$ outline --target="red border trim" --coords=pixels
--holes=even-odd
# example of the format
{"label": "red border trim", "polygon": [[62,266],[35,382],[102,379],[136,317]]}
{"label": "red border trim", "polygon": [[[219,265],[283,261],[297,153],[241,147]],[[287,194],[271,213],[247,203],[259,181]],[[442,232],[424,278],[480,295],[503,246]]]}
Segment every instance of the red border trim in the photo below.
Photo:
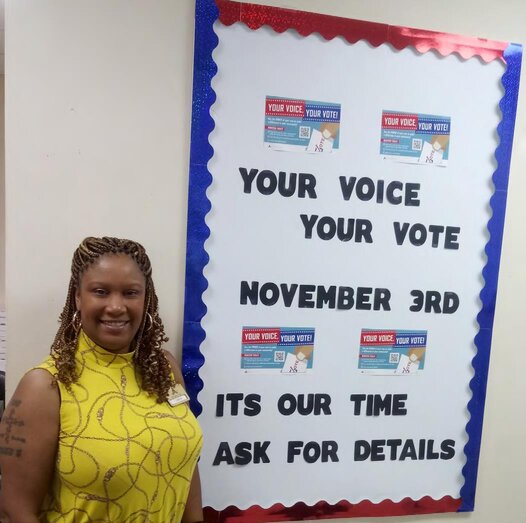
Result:
{"label": "red border trim", "polygon": [[476,56],[487,62],[499,59],[504,61],[504,51],[509,43],[445,33],[350,19],[320,14],[226,0],[216,0],[219,11],[219,19],[226,27],[240,21],[254,31],[264,25],[270,26],[274,31],[281,33],[289,29],[295,29],[301,36],[307,36],[313,33],[319,33],[328,41],[340,35],[352,44],[360,40],[366,40],[375,47],[387,43],[400,50],[412,45],[421,54],[433,49],[443,56],[455,53],[466,59]]}
{"label": "red border trim", "polygon": [[286,507],[278,503],[266,509],[258,506],[253,506],[244,510],[231,506],[221,511],[217,511],[209,507],[205,507],[204,511],[205,521],[209,523],[258,523],[278,521],[293,521],[321,519],[364,517],[399,516],[437,513],[457,512],[463,500],[448,496],[436,501],[428,496],[415,501],[408,497],[396,503],[390,500],[385,500],[376,505],[367,499],[357,504],[352,504],[346,501],[342,501],[334,505],[330,505],[323,500],[310,507],[301,501],[290,507]]}

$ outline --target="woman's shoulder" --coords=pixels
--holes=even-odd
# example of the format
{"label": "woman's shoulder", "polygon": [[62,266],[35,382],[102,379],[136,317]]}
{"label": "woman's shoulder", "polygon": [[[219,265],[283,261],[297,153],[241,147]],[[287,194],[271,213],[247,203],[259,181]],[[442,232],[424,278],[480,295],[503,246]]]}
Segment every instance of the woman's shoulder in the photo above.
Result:
{"label": "woman's shoulder", "polygon": [[19,382],[17,389],[25,394],[37,394],[41,393],[44,394],[49,393],[54,394],[57,387],[56,377],[57,373],[54,359],[50,356],[47,356],[42,362],[26,371]]}
{"label": "woman's shoulder", "polygon": [[32,371],[37,370],[39,369],[44,370],[53,375],[56,375],[56,367],[54,358],[50,355],[48,355],[41,363],[29,369],[27,373],[31,373]]}
{"label": "woman's shoulder", "polygon": [[50,401],[54,404],[58,398],[59,394],[56,380],[54,375],[53,368],[49,362],[45,365],[41,365],[30,369],[23,375],[13,395],[12,401],[29,400],[31,404],[35,405],[37,404],[41,406]]}

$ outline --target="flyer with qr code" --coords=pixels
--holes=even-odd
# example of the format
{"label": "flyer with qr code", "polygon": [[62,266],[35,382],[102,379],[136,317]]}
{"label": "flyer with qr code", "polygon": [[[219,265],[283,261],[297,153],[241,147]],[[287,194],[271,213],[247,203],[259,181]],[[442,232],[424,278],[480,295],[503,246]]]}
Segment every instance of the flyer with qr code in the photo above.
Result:
{"label": "flyer with qr code", "polygon": [[303,374],[309,372],[313,367],[313,357],[315,328],[268,327],[242,327],[241,369],[247,372],[268,372],[286,374]]}
{"label": "flyer with qr code", "polygon": [[385,110],[382,112],[380,153],[386,159],[392,159],[402,162],[446,167],[448,162],[451,121],[449,117],[424,114],[390,111]]}
{"label": "flyer with qr code", "polygon": [[362,373],[380,375],[407,375],[414,374],[424,369],[427,340],[427,331],[419,330],[391,330],[361,329],[360,347],[358,368]]}
{"label": "flyer with qr code", "polygon": [[339,137],[341,110],[340,104],[306,100],[267,96],[265,102],[265,118],[264,143],[270,149],[282,151],[301,151],[309,153],[329,153],[339,148]]}

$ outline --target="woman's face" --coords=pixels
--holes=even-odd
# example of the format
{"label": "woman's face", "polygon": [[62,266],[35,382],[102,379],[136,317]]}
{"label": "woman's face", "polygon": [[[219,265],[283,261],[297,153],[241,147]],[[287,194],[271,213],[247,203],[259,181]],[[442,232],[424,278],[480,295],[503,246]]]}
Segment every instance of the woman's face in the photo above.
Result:
{"label": "woman's face", "polygon": [[140,326],[144,314],[145,292],[146,280],[136,262],[126,254],[107,254],[102,256],[85,270],[82,276],[75,296],[77,308],[80,314],[82,327],[87,336],[98,345],[111,352],[118,353],[124,353],[129,352],[131,344]]}

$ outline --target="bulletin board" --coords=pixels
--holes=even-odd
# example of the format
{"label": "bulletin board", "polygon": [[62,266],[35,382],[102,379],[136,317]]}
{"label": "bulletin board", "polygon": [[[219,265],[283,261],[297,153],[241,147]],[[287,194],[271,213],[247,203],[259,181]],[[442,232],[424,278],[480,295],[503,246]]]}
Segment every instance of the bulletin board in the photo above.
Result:
{"label": "bulletin board", "polygon": [[484,405],[522,52],[519,45],[229,1],[197,0],[186,278],[183,371],[205,438],[200,465],[206,519],[217,521],[260,521],[365,516],[387,516],[473,510]]}

